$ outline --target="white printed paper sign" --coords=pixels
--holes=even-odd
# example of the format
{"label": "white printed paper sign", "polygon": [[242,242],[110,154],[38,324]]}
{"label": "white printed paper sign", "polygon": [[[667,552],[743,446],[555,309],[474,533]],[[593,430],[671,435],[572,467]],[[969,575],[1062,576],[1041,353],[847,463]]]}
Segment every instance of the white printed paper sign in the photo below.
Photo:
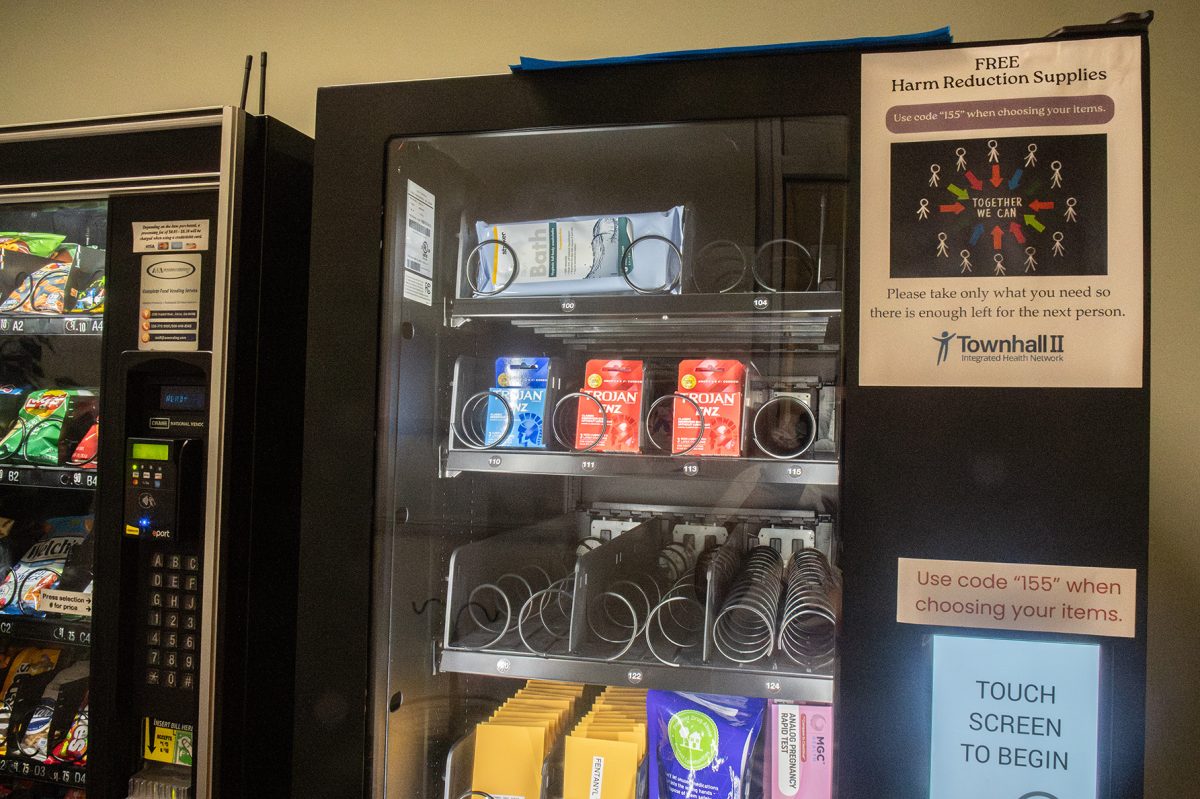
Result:
{"label": "white printed paper sign", "polygon": [[1141,42],[1138,36],[862,55],[860,382],[861,386],[1141,387],[1143,378],[1143,172]]}
{"label": "white printed paper sign", "polygon": [[403,296],[429,306],[433,305],[433,268],[436,196],[409,179],[407,183],[407,208],[405,222],[405,266]]}
{"label": "white printed paper sign", "polygon": [[133,223],[134,253],[170,251],[204,251],[208,249],[209,235],[209,220],[205,219],[183,220]]}
{"label": "white printed paper sign", "polygon": [[198,341],[201,291],[201,270],[202,256],[198,253],[167,252],[160,254],[142,256],[141,266],[138,346],[139,350],[194,351],[198,349]]}

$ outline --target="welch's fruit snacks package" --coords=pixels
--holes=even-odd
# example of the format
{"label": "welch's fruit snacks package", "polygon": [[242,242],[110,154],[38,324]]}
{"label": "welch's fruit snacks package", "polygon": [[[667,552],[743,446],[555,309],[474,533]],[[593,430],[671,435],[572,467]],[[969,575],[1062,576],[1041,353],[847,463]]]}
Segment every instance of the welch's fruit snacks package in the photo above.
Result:
{"label": "welch's fruit snacks package", "polygon": [[485,442],[488,447],[545,449],[545,426],[547,409],[551,407],[549,397],[551,386],[555,384],[555,365],[549,357],[500,357],[495,362],[495,384],[491,389],[492,395],[488,397]]}
{"label": "welch's fruit snacks package", "polygon": [[[636,293],[630,282],[644,291],[672,288],[677,293],[680,259],[676,251],[683,249],[683,206],[677,206],[662,212],[567,217],[561,219],[496,223],[478,220],[475,224],[476,239],[483,245],[469,267],[476,270],[473,280],[479,296],[539,296],[563,294]],[[620,275],[623,269],[630,281]],[[504,243],[482,244],[487,241]]]}
{"label": "welch's fruit snacks package", "polygon": [[29,393],[11,426],[0,441],[0,462],[13,463],[26,463],[45,466],[59,466],[67,463],[74,451],[70,443],[85,437],[87,428],[95,421],[98,400],[94,392],[84,389],[44,389]]}
{"label": "welch's fruit snacks package", "polygon": [[645,368],[642,360],[594,359],[587,362],[585,369],[585,380],[581,392],[595,398],[595,402],[581,398],[577,405],[576,436],[575,445],[577,449],[595,452],[639,452],[641,447],[641,419],[645,395],[644,384]]}
{"label": "welch's fruit snacks package", "polygon": [[763,778],[765,799],[831,799],[833,779],[833,707],[825,705],[813,705],[771,701],[766,760]]}
{"label": "welch's fruit snacks package", "polygon": [[647,695],[647,720],[649,727],[649,799],[747,799],[746,793],[751,755],[763,722],[766,699],[650,690]]}
{"label": "welch's fruit snacks package", "polygon": [[5,576],[0,585],[0,614],[44,617],[45,613],[36,608],[42,591],[57,587],[72,550],[81,543],[90,532],[93,525],[93,516],[81,516],[52,518],[44,521],[42,538],[26,551],[20,560]]}

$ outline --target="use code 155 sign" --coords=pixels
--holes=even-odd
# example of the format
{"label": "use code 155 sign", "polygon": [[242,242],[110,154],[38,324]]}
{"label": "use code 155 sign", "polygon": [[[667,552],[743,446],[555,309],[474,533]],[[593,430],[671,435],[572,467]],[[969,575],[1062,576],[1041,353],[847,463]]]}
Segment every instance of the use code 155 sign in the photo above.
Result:
{"label": "use code 155 sign", "polygon": [[899,558],[898,566],[897,621],[902,623],[1124,637],[1135,636],[1136,570],[1128,569]]}

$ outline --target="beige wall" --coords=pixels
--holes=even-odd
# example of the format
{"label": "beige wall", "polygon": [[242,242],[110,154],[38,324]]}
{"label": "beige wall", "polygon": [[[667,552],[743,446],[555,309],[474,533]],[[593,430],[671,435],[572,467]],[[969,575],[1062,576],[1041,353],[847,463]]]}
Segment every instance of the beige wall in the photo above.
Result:
{"label": "beige wall", "polygon": [[[555,57],[590,57],[648,51],[907,32],[951,24],[959,41],[1042,35],[1063,24],[1101,21],[1130,8],[1119,0],[920,3],[790,0],[732,3],[667,0],[606,0],[602,3],[449,1],[420,3],[401,0],[340,4],[307,0],[256,2],[149,2],[68,0],[54,3],[5,2],[0,68],[3,79],[0,124],[237,102],[243,55],[266,49],[271,54],[268,112],[312,133],[316,86],[498,72],[521,54]],[[1148,793],[1156,799],[1197,795],[1194,744],[1200,740],[1200,622],[1200,429],[1195,411],[1198,397],[1196,304],[1200,301],[1200,224],[1191,216],[1200,188],[1200,110],[1194,84],[1200,72],[1200,4],[1192,0],[1160,0],[1152,30],[1153,376]]]}

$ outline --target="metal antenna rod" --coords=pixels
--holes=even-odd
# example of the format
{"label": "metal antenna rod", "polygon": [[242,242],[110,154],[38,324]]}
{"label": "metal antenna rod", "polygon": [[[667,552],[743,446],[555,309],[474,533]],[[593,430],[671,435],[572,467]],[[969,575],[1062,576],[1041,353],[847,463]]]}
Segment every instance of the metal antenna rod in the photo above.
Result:
{"label": "metal antenna rod", "polygon": [[246,56],[244,76],[239,107],[241,110],[245,110],[252,67],[253,59],[253,55],[249,54]]}
{"label": "metal antenna rod", "polygon": [[820,198],[819,237],[818,242],[816,290],[821,291],[823,251],[827,208],[827,193],[823,191]]}
{"label": "metal antenna rod", "polygon": [[262,51],[260,55],[260,80],[259,111],[259,115],[265,115],[265,95],[266,85],[267,63],[267,51]]}

